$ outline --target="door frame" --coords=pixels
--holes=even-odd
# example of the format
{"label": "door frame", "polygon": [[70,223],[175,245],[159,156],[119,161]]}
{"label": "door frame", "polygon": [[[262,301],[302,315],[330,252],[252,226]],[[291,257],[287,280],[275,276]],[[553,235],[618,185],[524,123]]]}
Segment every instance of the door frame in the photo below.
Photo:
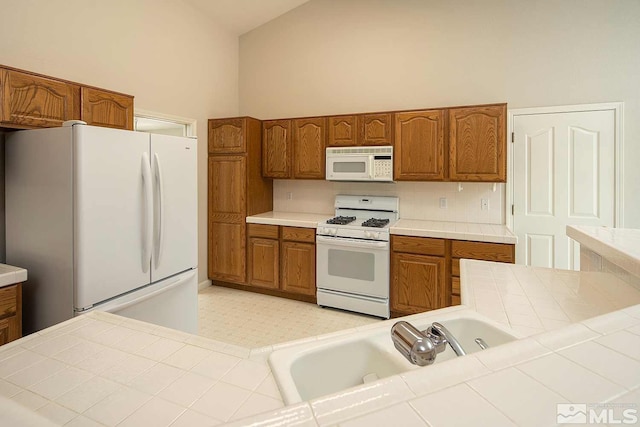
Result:
{"label": "door frame", "polygon": [[511,211],[514,198],[513,190],[514,164],[513,131],[515,118],[519,116],[576,112],[602,111],[610,110],[614,112],[615,121],[614,128],[614,159],[615,165],[614,180],[615,184],[614,197],[614,227],[619,228],[624,227],[624,217],[623,212],[624,202],[622,197],[624,184],[623,179],[624,166],[623,161],[623,136],[624,102],[611,102],[605,103],[526,108],[512,109],[508,110],[507,133],[509,140],[507,150],[508,161],[507,178],[505,193],[505,211],[506,225],[510,230],[514,230],[514,216]]}

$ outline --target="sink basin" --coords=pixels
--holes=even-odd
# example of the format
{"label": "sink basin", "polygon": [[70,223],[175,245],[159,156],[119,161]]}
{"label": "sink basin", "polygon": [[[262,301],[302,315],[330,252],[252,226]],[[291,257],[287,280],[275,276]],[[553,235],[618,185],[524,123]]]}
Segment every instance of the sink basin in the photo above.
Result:
{"label": "sink basin", "polygon": [[[426,367],[419,367],[408,362],[395,348],[390,337],[390,327],[394,322],[385,322],[385,326],[362,332],[357,331],[353,333],[287,347],[273,352],[269,359],[274,377],[287,404],[314,399],[322,396],[365,384],[365,383],[416,369],[445,369],[437,366],[443,362],[457,357],[450,347],[438,355],[434,364]],[[483,350],[474,340],[481,337],[491,348],[517,339],[514,335],[494,323],[481,319],[473,312],[466,316],[430,317],[411,320],[412,324],[422,331],[435,321],[439,321],[455,336],[468,354]]]}

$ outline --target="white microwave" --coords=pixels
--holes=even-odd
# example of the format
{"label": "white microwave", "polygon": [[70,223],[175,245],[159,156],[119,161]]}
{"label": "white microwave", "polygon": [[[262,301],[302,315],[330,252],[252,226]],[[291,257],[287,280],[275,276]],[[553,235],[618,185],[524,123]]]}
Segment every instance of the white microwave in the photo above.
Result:
{"label": "white microwave", "polygon": [[367,147],[332,147],[326,148],[326,180],[337,181],[364,181],[387,182],[393,181],[393,146],[369,146]]}

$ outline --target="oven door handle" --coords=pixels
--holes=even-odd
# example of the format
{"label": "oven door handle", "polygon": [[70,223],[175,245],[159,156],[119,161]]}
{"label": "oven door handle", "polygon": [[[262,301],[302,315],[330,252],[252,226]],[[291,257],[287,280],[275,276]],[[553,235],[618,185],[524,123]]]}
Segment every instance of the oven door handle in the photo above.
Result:
{"label": "oven door handle", "polygon": [[337,237],[316,236],[316,243],[322,243],[330,245],[347,247],[352,248],[377,249],[384,249],[389,247],[389,242],[385,241],[370,241],[355,239]]}

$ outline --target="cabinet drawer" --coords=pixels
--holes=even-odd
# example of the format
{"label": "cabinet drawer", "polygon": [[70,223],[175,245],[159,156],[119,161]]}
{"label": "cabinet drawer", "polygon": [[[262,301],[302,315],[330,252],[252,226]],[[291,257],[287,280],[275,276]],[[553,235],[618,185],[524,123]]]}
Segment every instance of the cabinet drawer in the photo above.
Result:
{"label": "cabinet drawer", "polygon": [[316,232],[315,228],[289,227],[282,227],[282,239],[286,241],[292,241],[314,243],[315,239]]}
{"label": "cabinet drawer", "polygon": [[441,256],[445,256],[445,240],[443,239],[426,238],[420,237],[398,236],[392,236],[392,250],[395,252],[411,253],[416,254]]}
{"label": "cabinet drawer", "polygon": [[451,291],[452,295],[456,295],[460,296],[460,279],[456,277],[452,277],[451,282]]}
{"label": "cabinet drawer", "polygon": [[278,225],[253,224],[248,224],[248,237],[261,237],[265,238],[278,239],[279,234],[278,233]]}
{"label": "cabinet drawer", "polygon": [[462,241],[454,240],[451,244],[451,256],[455,258],[462,258],[514,263],[514,245],[510,244],[489,243],[481,242]]}
{"label": "cabinet drawer", "polygon": [[451,275],[459,277],[460,275],[460,259],[455,258],[451,260]]}
{"label": "cabinet drawer", "polygon": [[13,285],[14,286],[9,286],[0,288],[0,319],[8,318],[15,315],[17,311],[17,286]]}

